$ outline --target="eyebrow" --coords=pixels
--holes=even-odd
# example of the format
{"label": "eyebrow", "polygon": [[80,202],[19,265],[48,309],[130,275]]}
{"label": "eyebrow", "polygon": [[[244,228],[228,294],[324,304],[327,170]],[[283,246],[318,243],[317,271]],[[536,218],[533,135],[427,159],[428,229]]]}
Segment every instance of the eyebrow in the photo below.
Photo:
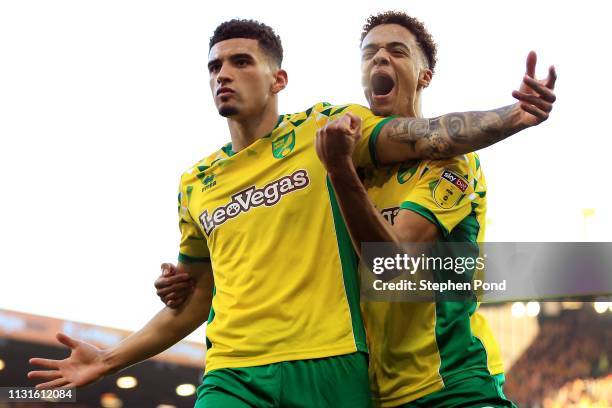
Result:
{"label": "eyebrow", "polygon": [[[229,56],[228,59],[231,61],[235,61],[241,59],[247,59],[251,61],[255,61],[252,55],[247,53],[237,53],[239,54],[234,54]],[[213,66],[218,64],[222,62],[220,58],[216,58],[208,62],[208,67],[209,69]]]}
{"label": "eyebrow", "polygon": [[254,60],[254,58],[251,54],[245,53],[237,53],[239,54],[234,54],[229,57],[230,60],[233,61],[240,59],[243,59]]}
{"label": "eyebrow", "polygon": [[400,47],[410,51],[410,49],[407,45],[402,42],[397,41],[393,41],[383,45],[372,43],[367,45],[362,48],[362,51],[367,50],[374,49],[378,49],[382,47],[387,48]]}

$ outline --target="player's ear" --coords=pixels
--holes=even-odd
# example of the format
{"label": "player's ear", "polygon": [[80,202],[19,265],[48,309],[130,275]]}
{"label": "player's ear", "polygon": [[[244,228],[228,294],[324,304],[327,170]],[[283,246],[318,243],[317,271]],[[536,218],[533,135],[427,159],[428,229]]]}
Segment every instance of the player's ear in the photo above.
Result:
{"label": "player's ear", "polygon": [[287,86],[288,82],[288,75],[286,71],[280,68],[275,71],[274,76],[274,80],[272,84],[272,93],[275,94],[279,93],[281,91]]}
{"label": "player's ear", "polygon": [[428,87],[431,81],[432,77],[433,74],[431,70],[427,68],[422,68],[419,73],[418,85],[417,90],[421,90]]}

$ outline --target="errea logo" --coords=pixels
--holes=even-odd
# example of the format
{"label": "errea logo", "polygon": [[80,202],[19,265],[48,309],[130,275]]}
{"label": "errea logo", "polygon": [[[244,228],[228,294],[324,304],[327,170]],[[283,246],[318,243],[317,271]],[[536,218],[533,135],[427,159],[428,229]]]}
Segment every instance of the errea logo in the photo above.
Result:
{"label": "errea logo", "polygon": [[200,215],[199,220],[203,228],[206,235],[210,236],[214,229],[229,220],[238,216],[242,213],[248,212],[252,208],[264,205],[268,207],[274,206],[286,195],[292,192],[305,188],[309,185],[310,181],[306,170],[298,170],[289,176],[285,176],[266,185],[260,189],[253,185],[233,195],[230,202],[223,206],[217,208],[209,214],[207,209]]}
{"label": "errea logo", "polygon": [[385,219],[388,222],[392,225],[394,225],[394,222],[395,218],[399,212],[400,211],[400,207],[390,207],[392,208],[387,208],[380,210],[381,214]]}
{"label": "errea logo", "polygon": [[203,182],[202,192],[208,190],[216,185],[217,183],[215,176],[215,174],[210,174],[210,175],[203,177],[201,181]]}

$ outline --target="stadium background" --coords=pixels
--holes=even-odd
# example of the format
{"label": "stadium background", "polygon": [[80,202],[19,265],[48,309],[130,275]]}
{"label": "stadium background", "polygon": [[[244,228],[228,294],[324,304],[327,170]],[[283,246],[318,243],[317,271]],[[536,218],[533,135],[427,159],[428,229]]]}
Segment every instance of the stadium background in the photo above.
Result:
{"label": "stadium background", "polygon": [[[0,3],[0,178],[3,184],[0,205],[0,250],[3,269],[0,292],[0,386],[26,385],[27,355],[63,356],[65,352],[52,344],[52,330],[68,328],[103,346],[138,328],[161,307],[151,284],[159,272],[159,263],[176,259],[176,190],[179,174],[196,159],[227,141],[225,122],[216,115],[209,98],[206,68],[207,40],[217,23],[236,16],[257,18],[275,27],[283,39],[290,82],[280,101],[283,112],[300,111],[323,98],[335,103],[364,102],[359,85],[358,33],[367,15],[386,9],[402,9],[424,21],[439,45],[439,64],[431,86],[423,95],[423,111],[428,117],[456,110],[484,109],[513,102],[509,94],[520,82],[526,54],[532,48],[540,55],[538,74],[544,76],[546,65],[555,64],[559,74],[556,107],[549,122],[480,153],[489,187],[488,241],[608,241],[612,219],[606,183],[610,146],[607,99],[612,87],[605,69],[612,64],[604,41],[612,36],[605,2],[587,0],[579,3],[542,1],[487,2],[357,1],[349,5],[319,1],[306,3],[234,2],[224,8],[208,2],[108,1],[104,3],[26,0]],[[579,299],[585,302],[549,302],[528,306],[526,302],[484,307],[504,351],[508,373],[507,393],[525,406],[592,406],[611,406],[610,352],[610,299]],[[87,406],[191,406],[193,396],[178,397],[176,386],[198,383],[202,368],[203,329],[168,355],[137,366],[81,392]],[[139,385],[125,390],[117,386],[116,378],[128,375],[135,377]]]}
{"label": "stadium background", "polygon": [[[540,407],[544,408],[573,407],[583,408],[612,406],[612,368],[610,364],[612,356],[612,302],[588,302],[570,301],[541,303],[532,301],[483,306],[480,310],[487,318],[500,344],[507,369],[506,394],[522,407]],[[204,345],[200,342],[183,341],[161,355],[107,378],[91,386],[77,390],[77,403],[64,404],[68,407],[97,407],[110,408],[135,407],[180,408],[193,406],[195,390],[203,374]],[[102,347],[112,346],[130,333],[125,331],[77,322],[67,321],[0,309],[0,387],[32,386],[27,377],[29,357],[42,355],[52,358],[64,358],[68,350],[60,348],[54,340],[55,333],[61,331]],[[10,405],[0,402],[0,406],[45,407],[47,403]]]}

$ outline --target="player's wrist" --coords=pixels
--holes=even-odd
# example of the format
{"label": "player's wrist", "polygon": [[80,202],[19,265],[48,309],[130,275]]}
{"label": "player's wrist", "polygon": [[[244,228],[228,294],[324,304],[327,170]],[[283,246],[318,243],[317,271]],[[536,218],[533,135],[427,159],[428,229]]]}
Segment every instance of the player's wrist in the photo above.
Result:
{"label": "player's wrist", "polygon": [[351,156],[342,156],[332,160],[326,164],[327,171],[330,177],[341,177],[346,176],[351,174],[355,171]]}
{"label": "player's wrist", "polygon": [[516,133],[525,129],[536,125],[537,124],[527,121],[526,122],[526,117],[520,103],[515,103],[512,108],[510,117],[511,121],[511,128],[514,133]]}
{"label": "player's wrist", "polygon": [[113,349],[108,349],[104,350],[101,350],[99,362],[100,371],[102,376],[110,375],[118,372],[125,367],[120,362],[119,356],[115,353]]}

